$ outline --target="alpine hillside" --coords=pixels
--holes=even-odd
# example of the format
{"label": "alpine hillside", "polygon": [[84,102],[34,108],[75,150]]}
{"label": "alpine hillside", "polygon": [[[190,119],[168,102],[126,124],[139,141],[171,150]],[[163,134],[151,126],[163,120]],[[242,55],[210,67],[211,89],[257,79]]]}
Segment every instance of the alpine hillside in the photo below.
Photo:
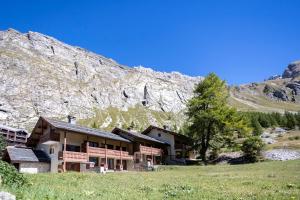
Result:
{"label": "alpine hillside", "polygon": [[[70,46],[51,37],[35,32],[21,33],[12,29],[0,32],[0,123],[31,130],[39,116],[43,116],[65,120],[67,115],[72,115],[77,118],[79,123],[107,130],[111,130],[114,126],[125,127],[132,126],[137,130],[142,129],[151,124],[160,126],[167,125],[173,128],[179,128],[183,121],[185,105],[188,99],[192,97],[195,84],[202,80],[202,77],[191,77],[175,72],[167,73],[154,71],[150,68],[138,67],[128,67],[120,64],[113,60],[78,47]],[[234,87],[230,87],[230,96],[229,104],[241,110],[274,111],[284,112],[285,110],[294,111],[300,110],[300,101],[299,62],[291,64],[282,76],[260,83],[253,83]]]}
{"label": "alpine hillside", "polygon": [[135,125],[137,129],[152,124],[161,125],[165,123],[174,124],[180,124],[181,116],[177,115],[185,106],[186,101],[191,97],[195,82],[199,82],[202,78],[185,76],[177,72],[168,73],[156,72],[149,68],[123,66],[112,60],[78,47],[74,47],[63,43],[51,37],[35,32],[21,33],[12,29],[0,33],[0,122],[10,125],[24,127],[30,130],[40,115],[55,118],[65,119],[67,115],[77,116],[81,123],[94,124],[101,129],[110,129],[115,125],[120,126]]}

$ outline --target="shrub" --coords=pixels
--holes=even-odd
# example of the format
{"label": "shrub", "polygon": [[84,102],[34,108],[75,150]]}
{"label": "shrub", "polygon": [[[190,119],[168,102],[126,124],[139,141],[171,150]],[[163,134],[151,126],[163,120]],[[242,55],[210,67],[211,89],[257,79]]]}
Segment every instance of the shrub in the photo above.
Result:
{"label": "shrub", "polygon": [[220,150],[215,148],[213,149],[212,150],[210,153],[209,158],[211,160],[217,159],[219,155]]}
{"label": "shrub", "polygon": [[17,171],[15,167],[6,162],[2,161],[0,161],[0,172],[1,180],[3,185],[6,185],[10,187],[20,187],[28,183],[27,179],[21,174]]}
{"label": "shrub", "polygon": [[244,153],[245,157],[250,161],[255,162],[259,160],[260,154],[262,149],[264,145],[263,141],[258,137],[254,136],[247,138],[243,143],[242,148],[241,148]]}

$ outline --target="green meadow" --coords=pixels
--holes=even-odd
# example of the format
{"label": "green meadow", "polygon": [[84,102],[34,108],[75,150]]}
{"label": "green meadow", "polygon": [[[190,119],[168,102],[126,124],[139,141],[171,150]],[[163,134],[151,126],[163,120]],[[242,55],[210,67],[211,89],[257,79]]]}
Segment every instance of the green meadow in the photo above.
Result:
{"label": "green meadow", "polygon": [[274,199],[300,199],[300,160],[283,162],[277,161],[262,162],[254,164],[236,165],[196,166],[171,166],[161,167],[158,171],[152,172],[120,172],[104,174],[88,173],[41,174],[31,175],[26,175],[30,181],[30,185],[26,187],[17,189],[1,188],[17,195],[17,199],[36,200],[40,200],[45,199],[49,200],[60,199],[66,200],[93,199],[126,199],[130,200],[139,199],[214,199],[218,200],[225,199],[233,200],[259,199],[263,200]]}

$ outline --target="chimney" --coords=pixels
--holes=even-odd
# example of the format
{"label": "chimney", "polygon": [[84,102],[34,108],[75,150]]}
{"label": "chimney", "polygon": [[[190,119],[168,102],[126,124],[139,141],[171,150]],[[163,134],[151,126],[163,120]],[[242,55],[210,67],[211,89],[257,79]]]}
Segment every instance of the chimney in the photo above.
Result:
{"label": "chimney", "polygon": [[167,125],[163,125],[163,129],[168,130],[170,130],[170,127]]}
{"label": "chimney", "polygon": [[68,120],[68,123],[72,124],[76,124],[76,117],[69,115],[67,116]]}

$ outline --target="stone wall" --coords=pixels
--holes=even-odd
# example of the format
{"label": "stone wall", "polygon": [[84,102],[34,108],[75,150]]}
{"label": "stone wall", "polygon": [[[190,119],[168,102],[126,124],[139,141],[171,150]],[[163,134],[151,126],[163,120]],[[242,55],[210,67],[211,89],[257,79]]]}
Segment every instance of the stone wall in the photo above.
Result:
{"label": "stone wall", "polygon": [[38,173],[42,173],[49,172],[50,170],[50,165],[49,163],[35,162],[22,162],[24,163],[20,163],[19,170],[22,173],[33,173],[31,174]]}

